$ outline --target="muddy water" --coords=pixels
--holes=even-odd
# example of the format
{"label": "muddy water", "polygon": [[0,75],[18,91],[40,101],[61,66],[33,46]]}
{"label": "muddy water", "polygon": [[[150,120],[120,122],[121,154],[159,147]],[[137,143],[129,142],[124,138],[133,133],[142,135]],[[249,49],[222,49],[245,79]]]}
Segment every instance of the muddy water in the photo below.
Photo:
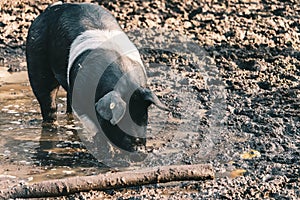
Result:
{"label": "muddy water", "polygon": [[89,175],[96,174],[104,170],[98,162],[89,154],[80,141],[75,130],[67,128],[64,113],[65,91],[60,91],[58,97],[58,115],[61,126],[57,129],[43,130],[41,127],[41,117],[38,104],[31,90],[27,77],[27,72],[8,73],[6,68],[0,68],[0,155],[0,181],[12,181],[17,182],[21,181],[32,182],[77,175]]}
{"label": "muddy water", "polygon": [[[30,182],[82,175],[94,175],[108,170],[91,155],[86,149],[80,140],[76,130],[73,126],[68,125],[65,114],[65,92],[61,89],[59,92],[57,101],[58,105],[58,121],[60,125],[57,129],[51,129],[45,130],[41,128],[41,117],[38,103],[33,94],[30,87],[27,76],[27,72],[22,72],[8,73],[5,68],[0,68],[0,136],[0,187],[6,187],[5,182],[13,183],[17,183],[21,181]],[[173,113],[167,113],[151,106],[149,114],[149,120],[147,146],[146,148],[148,153],[147,157],[143,162],[132,165],[130,168],[145,167],[162,165],[196,163],[207,161],[206,155],[211,150],[209,147],[211,141],[204,137],[205,131],[200,134],[199,125],[202,119],[205,115],[206,109],[194,109],[196,103],[200,104],[196,96],[190,96],[186,95],[186,91],[181,90],[182,94],[172,93],[172,81],[165,84],[169,86],[163,90],[159,90],[159,86],[155,86],[155,78],[150,73],[149,78],[156,93],[163,96],[166,91],[168,92],[168,98],[171,99],[170,106],[173,106]],[[181,110],[176,113],[174,108],[181,105]],[[183,113],[185,113],[189,116],[185,118]],[[191,118],[192,115],[196,115],[196,118]],[[199,124],[195,128],[194,124]],[[128,168],[119,170],[128,170]]]}

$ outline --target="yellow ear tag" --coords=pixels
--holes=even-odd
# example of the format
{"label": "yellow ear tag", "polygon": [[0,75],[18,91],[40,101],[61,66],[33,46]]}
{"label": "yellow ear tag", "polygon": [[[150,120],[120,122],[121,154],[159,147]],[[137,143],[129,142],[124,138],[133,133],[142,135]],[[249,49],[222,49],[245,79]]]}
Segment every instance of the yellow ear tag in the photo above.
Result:
{"label": "yellow ear tag", "polygon": [[110,106],[110,108],[111,110],[115,108],[115,103],[111,103]]}

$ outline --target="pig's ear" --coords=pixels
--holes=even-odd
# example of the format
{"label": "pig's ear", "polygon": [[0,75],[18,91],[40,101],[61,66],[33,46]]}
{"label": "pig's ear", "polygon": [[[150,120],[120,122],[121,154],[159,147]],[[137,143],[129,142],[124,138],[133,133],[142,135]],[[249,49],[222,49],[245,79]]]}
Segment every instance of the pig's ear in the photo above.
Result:
{"label": "pig's ear", "polygon": [[144,98],[145,100],[150,102],[151,103],[152,103],[160,109],[162,110],[169,111],[171,110],[167,107],[167,106],[163,104],[153,92],[148,89],[144,89]]}
{"label": "pig's ear", "polygon": [[106,120],[111,121],[109,122],[113,125],[115,125],[120,122],[120,120],[124,117],[126,109],[126,104],[122,98],[121,97],[119,93],[115,91],[111,91],[101,98],[95,105],[96,109],[100,116]]}

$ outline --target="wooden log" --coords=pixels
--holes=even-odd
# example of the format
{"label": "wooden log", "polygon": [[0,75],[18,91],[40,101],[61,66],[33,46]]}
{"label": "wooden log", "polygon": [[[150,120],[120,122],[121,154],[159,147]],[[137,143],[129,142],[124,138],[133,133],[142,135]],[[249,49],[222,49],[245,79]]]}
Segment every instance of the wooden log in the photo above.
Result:
{"label": "wooden log", "polygon": [[115,189],[132,186],[139,186],[149,184],[162,183],[174,181],[199,180],[206,180],[214,178],[214,171],[212,166],[207,164],[198,164],[194,165],[181,165],[163,166],[130,171],[114,172],[116,173],[109,172],[104,174],[100,174],[96,176],[84,176],[53,180],[38,182],[38,183],[18,185],[0,192],[0,199],[19,198],[29,198],[48,197],[63,196],[79,192],[94,190],[98,190]]}

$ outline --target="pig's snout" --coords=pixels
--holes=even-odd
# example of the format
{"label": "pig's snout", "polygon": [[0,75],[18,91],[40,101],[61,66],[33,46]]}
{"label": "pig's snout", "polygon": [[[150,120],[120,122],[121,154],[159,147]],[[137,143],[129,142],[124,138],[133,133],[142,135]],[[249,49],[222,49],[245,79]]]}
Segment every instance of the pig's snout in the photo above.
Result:
{"label": "pig's snout", "polygon": [[146,138],[135,137],[131,136],[125,136],[123,140],[123,141],[126,145],[128,148],[129,146],[128,150],[134,152],[134,151],[136,152],[137,151],[144,152],[146,147]]}
{"label": "pig's snout", "polygon": [[145,138],[135,138],[133,142],[138,146],[142,146],[143,144],[143,147],[146,143],[146,142]]}

